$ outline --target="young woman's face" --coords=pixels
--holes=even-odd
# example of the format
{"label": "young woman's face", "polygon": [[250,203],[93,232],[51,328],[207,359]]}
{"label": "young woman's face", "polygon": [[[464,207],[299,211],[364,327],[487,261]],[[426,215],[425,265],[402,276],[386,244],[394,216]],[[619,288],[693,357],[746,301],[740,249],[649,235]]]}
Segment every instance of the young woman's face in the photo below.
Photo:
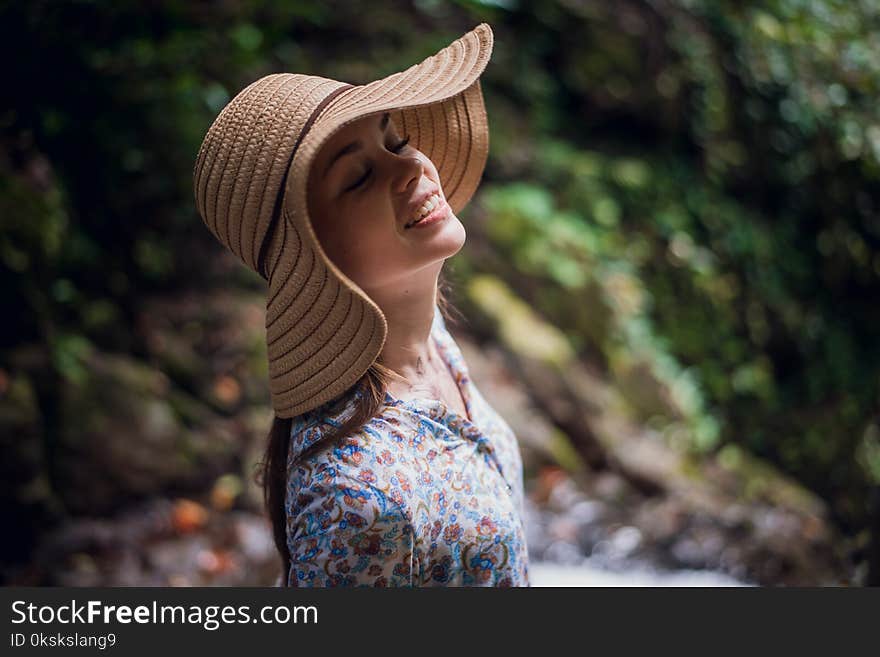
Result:
{"label": "young woman's face", "polygon": [[[457,253],[465,242],[465,228],[447,205],[436,167],[427,156],[411,145],[403,144],[405,135],[399,135],[387,113],[363,118],[343,127],[324,144],[313,162],[309,186],[309,208],[315,232],[329,258],[350,278],[365,289],[396,283]],[[430,224],[408,226],[418,215],[425,198],[440,202],[429,214]]]}

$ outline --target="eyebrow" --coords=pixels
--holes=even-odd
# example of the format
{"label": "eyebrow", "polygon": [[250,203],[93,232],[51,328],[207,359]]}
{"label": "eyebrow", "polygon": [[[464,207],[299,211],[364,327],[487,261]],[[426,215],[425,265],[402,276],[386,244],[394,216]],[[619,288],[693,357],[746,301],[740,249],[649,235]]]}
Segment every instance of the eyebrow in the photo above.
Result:
{"label": "eyebrow", "polygon": [[[362,142],[358,140],[347,145],[337,152],[327,165],[322,176],[326,177],[333,165],[342,157],[362,149]],[[390,112],[385,112],[382,116],[379,127],[380,131],[384,132],[390,119]]]}

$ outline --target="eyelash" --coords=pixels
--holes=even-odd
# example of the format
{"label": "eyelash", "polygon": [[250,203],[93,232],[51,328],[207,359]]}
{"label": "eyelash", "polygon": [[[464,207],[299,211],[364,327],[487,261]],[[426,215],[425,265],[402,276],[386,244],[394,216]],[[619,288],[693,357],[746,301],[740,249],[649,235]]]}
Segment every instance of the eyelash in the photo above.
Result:
{"label": "eyelash", "polygon": [[[368,169],[366,173],[357,181],[346,189],[346,191],[350,191],[355,189],[361,186],[369,177],[372,171],[371,169]],[[408,134],[401,142],[391,149],[393,152],[398,153],[407,145],[410,139]]]}

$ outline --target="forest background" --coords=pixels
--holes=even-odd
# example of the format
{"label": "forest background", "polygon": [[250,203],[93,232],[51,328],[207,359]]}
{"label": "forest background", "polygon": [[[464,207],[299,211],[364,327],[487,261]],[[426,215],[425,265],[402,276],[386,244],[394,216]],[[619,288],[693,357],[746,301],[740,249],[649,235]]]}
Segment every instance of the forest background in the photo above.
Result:
{"label": "forest background", "polygon": [[[456,330],[473,355],[494,354],[479,379],[504,409],[504,396],[525,399],[544,424],[503,412],[523,441],[529,490],[540,504],[563,478],[621,505],[620,526],[579,541],[593,548],[637,516],[634,505],[675,497],[678,516],[719,518],[716,544],[700,539],[701,525],[670,521],[666,538],[639,524],[639,542],[690,567],[722,569],[762,583],[880,582],[880,186],[880,5],[872,0],[696,0],[289,2],[146,2],[0,2],[0,44],[7,66],[0,107],[0,269],[4,320],[0,335],[0,488],[6,536],[0,557],[4,581],[32,583],[115,582],[102,558],[150,583],[165,538],[198,534],[221,514],[261,509],[252,475],[271,417],[266,386],[263,283],[221,249],[193,210],[192,169],[199,144],[214,117],[238,90],[270,71],[306,72],[359,84],[410,66],[484,20],[495,31],[495,52],[482,80],[490,122],[490,156],[481,188],[463,215],[469,243],[449,264],[450,295],[462,319]],[[222,545],[200,542],[192,569],[174,576],[200,582],[234,569],[244,533],[262,531],[257,521]],[[687,530],[698,558],[675,541]],[[265,581],[240,566],[241,582]],[[621,486],[595,488],[611,472]]]}

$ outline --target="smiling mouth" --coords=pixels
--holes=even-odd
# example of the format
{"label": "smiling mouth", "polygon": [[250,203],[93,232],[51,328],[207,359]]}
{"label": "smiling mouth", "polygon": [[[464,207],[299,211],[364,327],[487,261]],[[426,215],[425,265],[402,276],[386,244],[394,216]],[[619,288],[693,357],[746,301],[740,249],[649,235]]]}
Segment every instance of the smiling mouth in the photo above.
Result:
{"label": "smiling mouth", "polygon": [[442,198],[439,194],[435,193],[423,204],[418,216],[412,219],[405,225],[405,229],[428,223],[432,223],[441,217],[444,210],[447,206],[446,202]]}

